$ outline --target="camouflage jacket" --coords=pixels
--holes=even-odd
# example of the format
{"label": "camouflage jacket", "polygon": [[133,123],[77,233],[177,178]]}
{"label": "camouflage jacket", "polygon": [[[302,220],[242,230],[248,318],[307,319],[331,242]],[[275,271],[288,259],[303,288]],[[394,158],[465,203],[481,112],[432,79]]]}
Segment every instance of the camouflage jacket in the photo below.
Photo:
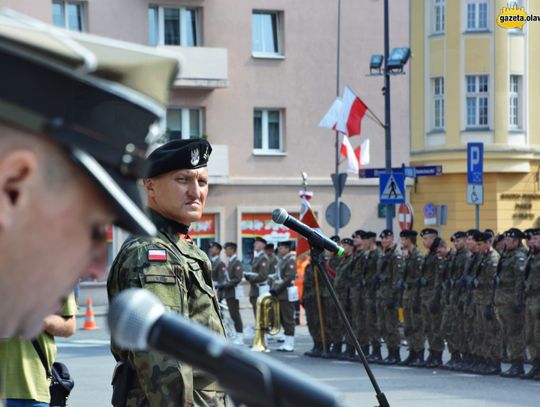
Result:
{"label": "camouflage jacket", "polygon": [[336,268],[336,276],[333,282],[333,285],[337,295],[340,296],[346,296],[348,289],[351,284],[351,276],[354,258],[352,254],[350,255],[343,255],[340,262]]}
{"label": "camouflage jacket", "polygon": [[363,270],[365,263],[367,257],[368,251],[364,249],[355,251],[354,255],[351,272],[351,287],[356,288],[363,278]]}
{"label": "camouflage jacket", "polygon": [[424,259],[424,263],[422,269],[422,274],[420,279],[421,291],[421,296],[423,300],[431,300],[433,296],[437,286],[438,282],[438,274],[439,260],[435,252],[429,252]]}
{"label": "camouflage jacket", "polygon": [[499,262],[500,256],[494,249],[490,249],[488,252],[482,255],[480,263],[478,267],[473,281],[473,285],[475,288],[473,292],[473,300],[476,305],[485,305],[490,304],[493,290],[493,281],[497,273],[497,267]]}
{"label": "camouflage jacket", "polygon": [[243,267],[241,261],[235,256],[230,259],[227,268],[227,278],[224,284],[224,298],[235,298],[235,287],[241,282],[243,274]]}
{"label": "camouflage jacket", "polygon": [[377,263],[377,272],[374,283],[376,284],[377,296],[376,294],[377,299],[388,299],[396,296],[397,292],[397,287],[396,289],[397,282],[403,279],[404,264],[404,260],[396,245],[386,251],[379,259]]}
{"label": "camouflage jacket", "polygon": [[278,295],[278,300],[288,300],[287,288],[292,286],[294,280],[295,280],[297,271],[296,258],[293,253],[290,253],[279,259],[277,267],[277,272],[272,281],[272,289],[274,289]]}
{"label": "camouflage jacket", "polygon": [[403,299],[411,298],[415,295],[417,287],[417,282],[422,274],[422,269],[424,262],[424,253],[415,246],[412,253],[408,254],[404,261],[405,262],[403,275],[401,279],[398,283],[399,289],[403,291]]}
{"label": "camouflage jacket", "polygon": [[540,252],[533,254],[529,257],[530,266],[528,264],[529,272],[526,284],[527,285],[526,294],[526,303],[529,305],[536,305],[540,303]]}
{"label": "camouflage jacket", "polygon": [[505,253],[500,259],[500,264],[498,267],[499,272],[495,279],[494,283],[496,284],[495,301],[495,305],[510,305],[514,303],[522,280],[523,280],[527,261],[527,255],[519,248]]}
{"label": "camouflage jacket", "polygon": [[[211,279],[211,264],[206,254],[196,246],[192,242],[186,235],[187,227],[164,218],[154,211],[150,211],[150,215],[159,231],[155,237],[130,237],[123,245],[112,265],[107,284],[109,301],[122,290],[133,287],[144,288],[158,296],[168,310],[179,313],[205,326],[223,336],[224,331]],[[195,406],[194,390],[219,390],[216,380],[205,372],[198,370],[156,351],[134,352],[122,350],[112,341],[111,350],[116,360],[128,363],[135,375],[128,396],[126,405],[130,407],[163,406]]]}
{"label": "camouflage jacket", "polygon": [[367,251],[365,255],[365,261],[363,266],[362,275],[363,280],[365,289],[373,289],[372,285],[375,277],[377,273],[377,267],[379,260],[382,256],[382,252],[380,248],[376,247]]}
{"label": "camouflage jacket", "polygon": [[250,284],[250,288],[249,297],[259,297],[259,285],[267,284],[268,275],[275,271],[271,267],[271,263],[268,257],[265,253],[261,253],[258,257],[254,257],[252,261],[251,268],[251,272],[246,274],[247,277]]}

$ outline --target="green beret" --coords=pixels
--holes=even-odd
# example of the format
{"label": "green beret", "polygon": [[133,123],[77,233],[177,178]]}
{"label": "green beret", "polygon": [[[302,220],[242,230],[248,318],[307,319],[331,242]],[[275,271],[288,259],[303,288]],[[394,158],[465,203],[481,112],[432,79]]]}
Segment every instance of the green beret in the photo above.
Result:
{"label": "green beret", "polygon": [[171,171],[185,169],[196,169],[206,167],[212,150],[210,144],[204,139],[188,139],[186,140],[173,140],[157,148],[148,156],[147,161],[149,164],[147,178],[152,178]]}

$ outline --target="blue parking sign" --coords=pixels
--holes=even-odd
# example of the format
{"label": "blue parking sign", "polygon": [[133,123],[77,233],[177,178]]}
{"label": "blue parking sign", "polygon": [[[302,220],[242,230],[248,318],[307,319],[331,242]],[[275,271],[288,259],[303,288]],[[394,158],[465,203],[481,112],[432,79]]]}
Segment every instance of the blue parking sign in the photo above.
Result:
{"label": "blue parking sign", "polygon": [[483,143],[467,143],[467,183],[471,185],[483,185]]}

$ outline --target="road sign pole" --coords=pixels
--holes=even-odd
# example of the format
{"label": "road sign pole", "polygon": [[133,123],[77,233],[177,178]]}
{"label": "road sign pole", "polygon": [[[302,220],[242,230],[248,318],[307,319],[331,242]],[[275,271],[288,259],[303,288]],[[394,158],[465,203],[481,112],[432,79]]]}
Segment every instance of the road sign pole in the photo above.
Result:
{"label": "road sign pole", "polygon": [[475,207],[475,211],[476,225],[476,229],[479,230],[480,228],[480,205],[476,204]]}

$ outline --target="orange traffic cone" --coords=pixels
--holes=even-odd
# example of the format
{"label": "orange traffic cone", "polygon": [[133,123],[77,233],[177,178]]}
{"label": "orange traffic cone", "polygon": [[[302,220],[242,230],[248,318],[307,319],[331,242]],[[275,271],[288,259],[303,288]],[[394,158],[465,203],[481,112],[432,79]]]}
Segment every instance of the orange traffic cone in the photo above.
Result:
{"label": "orange traffic cone", "polygon": [[84,330],[94,330],[99,329],[95,321],[95,317],[93,309],[92,300],[91,298],[88,298],[87,301],[85,316],[85,320],[84,324],[82,328]]}

